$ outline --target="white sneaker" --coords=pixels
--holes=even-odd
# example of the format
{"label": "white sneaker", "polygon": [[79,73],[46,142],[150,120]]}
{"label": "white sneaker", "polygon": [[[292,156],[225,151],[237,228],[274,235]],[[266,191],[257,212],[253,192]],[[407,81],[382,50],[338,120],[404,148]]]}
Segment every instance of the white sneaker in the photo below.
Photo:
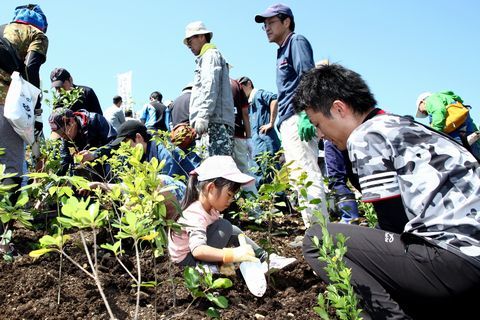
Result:
{"label": "white sneaker", "polygon": [[296,261],[296,259],[294,258],[289,258],[277,255],[278,254],[272,253],[269,257],[270,262],[269,269],[266,261],[263,262],[262,265],[264,272],[265,273],[269,271],[282,269],[287,266]]}

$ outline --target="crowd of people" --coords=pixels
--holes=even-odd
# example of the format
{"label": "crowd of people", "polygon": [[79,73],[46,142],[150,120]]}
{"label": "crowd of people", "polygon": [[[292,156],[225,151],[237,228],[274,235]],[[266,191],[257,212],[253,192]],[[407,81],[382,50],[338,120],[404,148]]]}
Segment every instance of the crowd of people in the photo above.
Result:
{"label": "crowd of people", "polygon": [[[333,209],[340,218],[326,227],[331,234],[341,233],[347,236],[345,262],[352,271],[352,283],[359,297],[364,319],[439,318],[471,312],[480,293],[480,170],[478,162],[480,143],[468,138],[478,131],[462,99],[452,92],[421,93],[416,102],[416,117],[430,117],[430,127],[419,123],[411,117],[393,115],[378,107],[372,92],[359,74],[340,65],[326,63],[315,65],[312,47],[305,37],[295,32],[295,21],[293,11],[285,4],[274,4],[252,19],[262,25],[269,42],[276,44],[276,93],[257,88],[247,75],[233,80],[229,74],[229,64],[212,42],[213,32],[200,20],[186,25],[183,42],[196,58],[192,80],[173,102],[164,104],[162,93],[154,91],[136,119],[123,111],[121,97],[113,96],[113,104],[103,113],[93,88],[74,84],[71,74],[64,68],[55,68],[50,75],[51,85],[60,96],[48,121],[54,138],[62,139],[60,175],[80,174],[73,164],[72,147],[85,163],[109,154],[123,142],[143,147],[143,162],[155,158],[166,161],[161,173],[170,178],[181,176],[187,183],[175,194],[182,210],[178,221],[183,225],[182,232],[169,234],[169,251],[173,261],[184,266],[200,263],[226,265],[236,262],[265,260],[266,252],[249,238],[244,246],[237,240],[242,231],[220,215],[229,206],[240,189],[254,198],[270,169],[256,159],[266,154],[275,159],[277,168],[288,162],[293,189],[300,193],[300,175],[307,171],[309,182],[303,195],[297,197],[306,231],[303,241],[304,258],[318,276],[329,282],[314,239],[322,239],[322,229],[317,222],[316,211],[327,217]],[[48,43],[46,18],[38,5],[17,7],[14,20],[2,28],[2,37],[12,43],[25,67],[24,78],[39,87],[39,68],[46,58]],[[0,111],[0,147],[6,150],[0,157],[8,172],[17,174],[3,183],[18,182],[24,172],[25,145]],[[378,217],[378,227],[369,228],[352,224],[360,217],[355,193],[361,193],[361,200],[373,204]],[[463,120],[447,130],[453,103],[467,110]],[[97,165],[88,177],[97,187],[109,172],[105,165]],[[0,69],[0,108],[2,108],[11,75]],[[170,132],[170,146],[152,139],[152,131]],[[63,96],[76,89],[80,97],[65,107]],[[293,261],[275,254],[276,262],[283,266]],[[319,148],[323,144],[325,169],[319,165]],[[332,195],[335,205],[327,209],[327,195]],[[36,122],[36,134],[41,136],[41,124]],[[171,179],[165,178],[165,183],[179,183]],[[42,114],[38,103],[37,114]],[[324,173],[329,180],[324,184]]]}

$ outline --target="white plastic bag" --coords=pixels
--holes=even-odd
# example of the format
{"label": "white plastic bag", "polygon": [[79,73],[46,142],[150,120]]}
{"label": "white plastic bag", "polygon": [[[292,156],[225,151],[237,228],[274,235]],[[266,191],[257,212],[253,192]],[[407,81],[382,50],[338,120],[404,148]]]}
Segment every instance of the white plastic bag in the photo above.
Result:
{"label": "white plastic bag", "polygon": [[35,118],[34,113],[34,109],[41,90],[22,78],[20,74],[16,71],[12,73],[10,86],[9,87],[5,101],[4,111],[4,115],[17,133],[27,144],[32,144],[34,141],[34,124]]}

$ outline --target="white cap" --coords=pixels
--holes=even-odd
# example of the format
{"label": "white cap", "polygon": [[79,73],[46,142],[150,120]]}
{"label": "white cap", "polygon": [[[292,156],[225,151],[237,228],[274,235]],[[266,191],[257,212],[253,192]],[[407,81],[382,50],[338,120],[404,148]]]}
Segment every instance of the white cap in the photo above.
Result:
{"label": "white cap", "polygon": [[218,178],[220,177],[238,183],[245,184],[253,181],[255,178],[241,172],[236,165],[232,157],[228,156],[210,156],[201,163],[199,167],[193,170],[192,173],[197,174],[199,181],[203,181]]}
{"label": "white cap", "polygon": [[213,32],[212,32],[208,30],[207,29],[205,25],[202,21],[195,21],[188,24],[185,29],[185,36],[183,42],[186,46],[187,44],[187,39],[193,36],[197,35],[206,34],[210,34],[210,37],[213,37]]}
{"label": "white cap", "polygon": [[422,92],[418,97],[416,101],[417,112],[416,115],[417,118],[426,118],[427,116],[427,115],[420,111],[419,108],[420,103],[433,94],[430,92]]}

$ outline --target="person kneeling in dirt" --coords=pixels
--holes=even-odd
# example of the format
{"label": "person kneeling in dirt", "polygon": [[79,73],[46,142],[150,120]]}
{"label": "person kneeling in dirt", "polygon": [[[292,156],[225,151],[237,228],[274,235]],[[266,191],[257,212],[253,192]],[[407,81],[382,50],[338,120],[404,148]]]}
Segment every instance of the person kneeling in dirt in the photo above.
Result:
{"label": "person kneeling in dirt", "polygon": [[[101,114],[91,112],[81,109],[75,112],[69,109],[63,108],[59,108],[54,110],[49,118],[49,122],[52,132],[60,136],[62,140],[61,155],[61,166],[56,175],[63,176],[68,172],[73,175],[80,175],[92,181],[103,181],[109,172],[106,166],[97,165],[92,168],[80,165],[94,160],[104,155],[109,155],[110,148],[103,147],[115,139],[117,133],[115,130]],[[74,155],[81,155],[81,164],[74,164]],[[99,148],[92,152],[89,149],[94,147]]]}
{"label": "person kneeling in dirt", "polygon": [[160,173],[166,174],[172,177],[178,175],[187,178],[190,172],[200,165],[200,159],[197,154],[191,152],[183,156],[180,150],[172,144],[172,149],[168,150],[162,143],[158,143],[152,139],[151,135],[147,132],[147,128],[144,124],[137,120],[128,120],[121,125],[118,131],[117,138],[109,144],[108,148],[114,148],[119,146],[121,142],[129,141],[132,147],[138,145],[142,146],[144,153],[141,161],[149,161],[153,158],[157,158],[160,161],[165,160],[165,164]]}
{"label": "person kneeling in dirt", "polygon": [[[374,319],[444,319],[467,319],[477,312],[480,295],[480,166],[470,152],[446,136],[420,124],[399,116],[386,114],[373,116],[376,100],[360,75],[339,65],[334,64],[319,67],[305,74],[297,91],[297,112],[305,110],[313,124],[317,127],[319,136],[331,141],[341,150],[347,150],[354,170],[358,174],[364,202],[375,202],[380,230],[345,224],[327,223],[327,229],[334,239],[336,234],[342,233],[347,237],[344,262],[351,271],[351,282],[361,299],[361,308]],[[328,281],[324,263],[319,260],[319,249],[315,246],[313,238],[322,239],[322,228],[317,224],[308,229],[304,238],[303,251],[306,261],[324,281]]]}
{"label": "person kneeling in dirt", "polygon": [[[228,156],[211,156],[202,162],[200,166],[193,171],[190,176],[185,196],[181,205],[183,212],[177,222],[183,226],[181,232],[170,231],[168,247],[171,259],[176,263],[182,266],[195,266],[200,263],[210,268],[211,272],[218,272],[218,264],[230,265],[234,262],[253,261],[264,261],[267,257],[267,252],[246,236],[247,245],[240,245],[238,236],[243,233],[239,228],[220,216],[221,211],[226,210],[234,199],[234,195],[239,191],[242,185],[254,182],[254,178],[241,172],[236,165],[232,157]],[[295,258],[285,258],[271,253],[270,258],[270,266],[280,269],[293,262]]]}

